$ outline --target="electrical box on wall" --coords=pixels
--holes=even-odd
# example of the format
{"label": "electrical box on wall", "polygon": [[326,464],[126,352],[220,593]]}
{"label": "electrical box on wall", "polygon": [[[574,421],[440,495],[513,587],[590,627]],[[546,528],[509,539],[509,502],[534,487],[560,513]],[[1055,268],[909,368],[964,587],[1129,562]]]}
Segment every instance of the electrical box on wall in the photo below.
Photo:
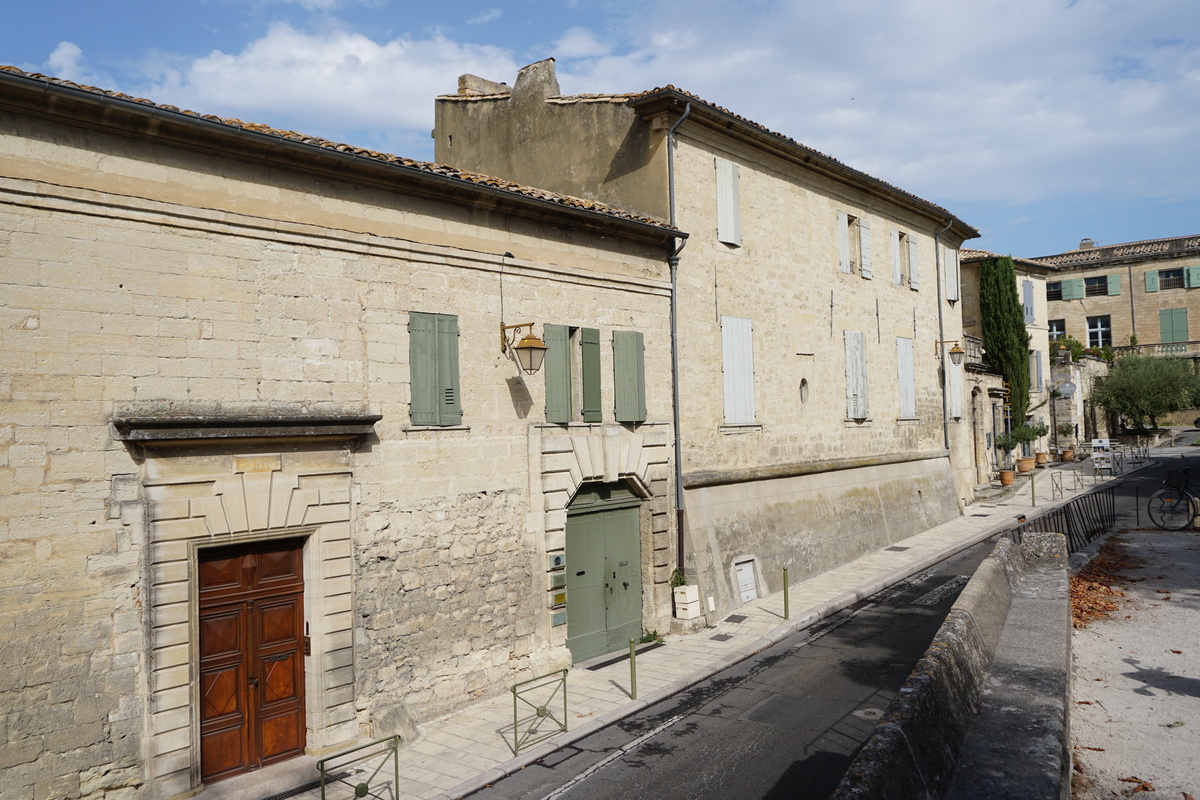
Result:
{"label": "electrical box on wall", "polygon": [[551,571],[565,569],[565,553],[560,552],[558,553],[549,553],[547,556],[547,569]]}

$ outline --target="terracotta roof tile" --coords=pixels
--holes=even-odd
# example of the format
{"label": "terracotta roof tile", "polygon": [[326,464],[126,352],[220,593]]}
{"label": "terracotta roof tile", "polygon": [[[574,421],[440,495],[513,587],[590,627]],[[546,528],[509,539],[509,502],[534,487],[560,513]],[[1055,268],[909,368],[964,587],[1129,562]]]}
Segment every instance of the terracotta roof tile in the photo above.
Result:
{"label": "terracotta roof tile", "polygon": [[38,73],[29,73],[12,66],[0,65],[1,71],[59,86],[125,101],[256,133],[280,138],[439,176],[563,206],[654,226],[667,230],[674,230],[668,223],[653,217],[616,208],[602,203],[561,194],[446,165],[421,161],[286,130],[277,129],[265,124],[195,112],[114,91],[77,83]]}

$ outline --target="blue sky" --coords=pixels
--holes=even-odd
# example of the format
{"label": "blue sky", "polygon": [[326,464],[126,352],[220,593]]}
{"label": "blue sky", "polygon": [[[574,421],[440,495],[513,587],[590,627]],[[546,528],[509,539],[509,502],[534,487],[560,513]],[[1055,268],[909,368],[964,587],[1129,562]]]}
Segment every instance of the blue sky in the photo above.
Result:
{"label": "blue sky", "polygon": [[0,32],[0,62],[207,113],[238,117],[421,159],[432,158],[433,96],[453,92],[464,71],[511,83],[521,65],[553,55],[564,93],[623,92],[674,84],[947,208],[982,231],[971,246],[1028,257],[1070,250],[1085,236],[1101,244],[1200,233],[1200,3],[1195,0],[839,0],[584,0],[432,3],[403,0],[72,0],[7,8]]}

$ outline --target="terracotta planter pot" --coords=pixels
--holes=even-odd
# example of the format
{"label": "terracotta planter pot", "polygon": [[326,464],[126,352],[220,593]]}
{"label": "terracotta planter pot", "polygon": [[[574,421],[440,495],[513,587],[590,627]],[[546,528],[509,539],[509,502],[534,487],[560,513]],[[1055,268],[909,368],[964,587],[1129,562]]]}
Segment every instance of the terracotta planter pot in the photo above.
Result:
{"label": "terracotta planter pot", "polygon": [[1000,482],[1001,486],[1009,486],[1013,485],[1015,479],[1013,470],[1005,470],[1001,469],[999,473]]}
{"label": "terracotta planter pot", "polygon": [[1049,458],[1048,453],[1044,452],[1036,452],[1035,457],[1036,465],[1040,466],[1048,463]]}
{"label": "terracotta planter pot", "polygon": [[1036,460],[1033,456],[1028,457],[1022,457],[1017,459],[1017,472],[1020,474],[1026,474],[1032,472],[1035,466]]}
{"label": "terracotta planter pot", "polygon": [[1075,454],[1073,449],[1066,449],[1061,452],[1061,460],[1064,462],[1070,462],[1075,460]]}

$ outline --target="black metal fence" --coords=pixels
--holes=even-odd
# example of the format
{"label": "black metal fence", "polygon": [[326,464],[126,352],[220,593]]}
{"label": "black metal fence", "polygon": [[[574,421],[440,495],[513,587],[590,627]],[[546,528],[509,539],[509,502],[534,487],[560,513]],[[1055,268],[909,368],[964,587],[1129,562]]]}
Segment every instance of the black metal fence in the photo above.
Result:
{"label": "black metal fence", "polygon": [[1025,532],[1057,532],[1067,536],[1069,551],[1074,552],[1081,550],[1098,536],[1113,529],[1116,517],[1114,486],[1107,486],[1085,494],[1054,510],[1029,520],[1004,534],[1018,544]]}

